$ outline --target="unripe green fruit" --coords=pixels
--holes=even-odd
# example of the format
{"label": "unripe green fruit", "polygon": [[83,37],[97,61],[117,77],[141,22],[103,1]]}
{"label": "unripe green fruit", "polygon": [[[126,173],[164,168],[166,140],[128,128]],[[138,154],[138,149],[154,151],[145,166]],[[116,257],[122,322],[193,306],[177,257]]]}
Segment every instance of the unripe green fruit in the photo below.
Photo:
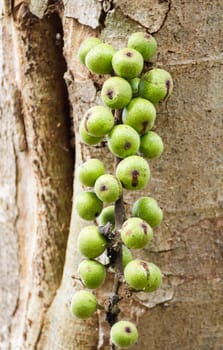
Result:
{"label": "unripe green fruit", "polygon": [[84,260],[79,264],[78,271],[81,279],[85,286],[90,289],[95,289],[101,286],[104,282],[106,275],[106,270],[104,265],[97,261],[93,260]]}
{"label": "unripe green fruit", "polygon": [[104,82],[101,92],[101,97],[103,101],[106,105],[112,109],[121,109],[127,105],[130,101],[132,96],[132,90],[130,85],[125,79],[118,77],[111,77]]}
{"label": "unripe green fruit", "polygon": [[115,52],[114,48],[111,45],[103,43],[94,47],[90,50],[86,56],[85,61],[86,65],[91,72],[99,74],[108,74],[112,73],[112,58]]}
{"label": "unripe green fruit", "polygon": [[85,60],[86,56],[91,49],[97,45],[102,43],[101,40],[95,37],[89,37],[85,39],[80,46],[78,52],[78,57],[81,63],[85,64]]}
{"label": "unripe green fruit", "polygon": [[93,158],[88,160],[79,166],[78,171],[78,175],[80,182],[86,186],[88,186],[93,187],[97,178],[104,174],[105,174],[105,170],[103,162],[97,159]]}
{"label": "unripe green fruit", "polygon": [[119,199],[122,193],[122,186],[119,180],[115,176],[108,174],[106,174],[101,176],[96,180],[94,188],[96,194],[98,198],[104,202],[108,202],[109,203],[114,202]]}
{"label": "unripe green fruit", "polygon": [[145,289],[144,288],[144,292],[152,292],[156,290],[161,287],[162,281],[162,274],[159,268],[154,264],[149,262],[148,264],[149,270],[149,276],[148,283]]}
{"label": "unripe green fruit", "polygon": [[161,138],[156,132],[150,131],[141,137],[140,146],[140,152],[146,157],[150,159],[160,157],[163,152],[164,146]]}
{"label": "unripe green fruit", "polygon": [[131,251],[124,245],[122,245],[122,263],[123,269],[126,267],[129,262],[133,260],[133,257]]}
{"label": "unripe green fruit", "polygon": [[84,256],[90,259],[95,258],[99,256],[103,253],[107,246],[107,244],[106,240],[102,234],[99,231],[98,227],[93,225],[91,225],[84,227],[80,232],[78,238],[77,244],[80,251]]}
{"label": "unripe green fruit", "polygon": [[114,345],[120,348],[128,348],[132,346],[137,342],[138,338],[138,332],[136,327],[133,323],[128,321],[123,320],[114,324],[111,329],[111,336],[110,334],[111,341]]}
{"label": "unripe green fruit", "polygon": [[147,286],[149,277],[149,271],[148,264],[146,261],[139,259],[135,259],[128,263],[124,270],[124,276],[126,281],[129,285],[131,287],[136,290],[142,290]]}
{"label": "unripe green fruit", "polygon": [[137,51],[133,49],[129,48],[125,48],[116,52],[113,57],[112,61],[112,65],[114,70],[116,74],[122,77],[129,79],[137,77],[141,72],[143,68],[144,61],[142,55]]}
{"label": "unripe green fruit", "polygon": [[135,154],[139,149],[140,142],[140,138],[138,134],[132,127],[127,125],[120,124],[115,126],[114,127],[109,134],[107,140],[108,138],[108,147],[111,152],[118,157],[123,158],[127,157],[127,156]]}
{"label": "unripe green fruit", "polygon": [[83,290],[76,292],[73,297],[71,303],[71,311],[72,315],[77,317],[78,318],[82,319],[86,319],[92,316],[93,314],[97,309],[97,301],[95,297],[91,292]]}
{"label": "unripe green fruit", "polygon": [[84,126],[87,133],[95,137],[102,137],[104,136],[113,128],[114,124],[114,117],[111,111],[107,108],[103,106],[94,106],[87,111],[84,116]]}
{"label": "unripe green fruit", "polygon": [[115,207],[116,206],[112,205],[104,208],[103,209],[98,219],[100,227],[101,226],[105,226],[109,221],[112,225],[112,228],[114,228],[115,224]]}
{"label": "unripe green fruit", "polygon": [[97,197],[95,193],[88,191],[84,191],[80,193],[76,197],[75,201],[75,205],[78,215],[82,218],[86,220],[93,220],[101,213],[103,206],[103,204],[101,200]]}
{"label": "unripe green fruit", "polygon": [[145,99],[140,97],[135,97],[137,98],[132,99],[130,103],[125,107],[122,113],[122,117],[123,123],[129,125],[137,131],[140,135],[144,134],[153,127],[156,117],[156,110],[152,103],[149,101]]}
{"label": "unripe green fruit", "polygon": [[148,164],[146,160],[145,161],[142,157],[136,156],[129,156],[121,161],[118,165],[116,169],[116,175],[122,183],[123,187],[129,190],[138,190],[144,188],[147,184],[150,177],[150,169]]}
{"label": "unripe green fruit", "polygon": [[156,53],[157,45],[157,43],[154,37],[151,35],[147,33],[143,32],[134,32],[129,38],[128,43],[128,47],[131,48],[132,48],[140,52],[143,57],[145,61],[149,61],[152,56]]}
{"label": "unripe green fruit", "polygon": [[163,217],[163,213],[157,202],[154,198],[150,197],[141,197],[134,203],[132,211],[133,216],[139,217],[147,222],[151,227],[155,227],[159,225],[162,221]]}
{"label": "unripe green fruit", "polygon": [[139,95],[144,98],[147,99],[153,103],[157,103],[162,100],[164,100],[172,93],[173,85],[173,81],[171,75],[166,71],[162,69],[156,68],[154,68],[144,74],[139,84]]}
{"label": "unripe green fruit", "polygon": [[79,133],[81,138],[84,143],[88,145],[92,145],[92,146],[97,144],[102,141],[103,137],[95,137],[88,134],[85,129],[85,121],[83,118],[82,120],[79,127]]}
{"label": "unripe green fruit", "polygon": [[139,86],[140,78],[136,77],[136,78],[131,79],[129,82],[131,86],[132,90],[132,93],[134,97],[138,96],[138,90]]}
{"label": "unripe green fruit", "polygon": [[148,242],[152,240],[153,236],[153,232],[151,228],[146,222],[139,218],[135,217],[131,218],[130,218],[123,223],[120,234],[121,234],[121,238],[125,245],[129,248],[135,249],[139,249],[145,247]]}

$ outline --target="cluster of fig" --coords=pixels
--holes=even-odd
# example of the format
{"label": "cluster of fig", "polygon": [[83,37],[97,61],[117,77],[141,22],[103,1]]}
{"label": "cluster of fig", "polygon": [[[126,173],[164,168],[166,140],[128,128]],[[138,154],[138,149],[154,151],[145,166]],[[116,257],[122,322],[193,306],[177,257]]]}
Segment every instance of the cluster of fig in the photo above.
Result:
{"label": "cluster of fig", "polygon": [[[123,272],[122,277],[118,276],[119,282],[126,284],[131,292],[143,291],[148,293],[157,290],[162,284],[162,274],[158,266],[153,263],[138,258],[134,259],[131,250],[140,249],[146,246],[153,238],[153,228],[161,223],[163,216],[162,210],[155,199],[147,196],[139,198],[132,206],[132,217],[117,223],[120,218],[117,207],[121,202],[123,207],[123,188],[127,190],[142,190],[148,183],[150,176],[150,169],[147,159],[159,158],[163,151],[163,143],[161,138],[156,132],[152,131],[156,117],[156,110],[154,104],[165,100],[171,94],[173,86],[171,75],[165,70],[158,68],[152,68],[143,73],[144,63],[149,61],[156,52],[157,46],[156,39],[149,34],[141,32],[136,32],[129,37],[128,47],[117,51],[110,45],[102,42],[97,38],[91,37],[84,40],[79,49],[78,55],[81,62],[93,73],[111,75],[104,83],[101,90],[101,99],[104,105],[98,105],[87,110],[78,128],[82,142],[88,145],[96,145],[106,138],[109,150],[115,157],[116,161],[115,174],[106,173],[105,164],[97,158],[86,160],[78,169],[78,175],[80,182],[88,188],[79,194],[75,200],[76,210],[80,217],[86,220],[95,220],[95,224],[88,225],[81,230],[78,237],[78,247],[84,258],[80,263],[78,270],[80,281],[89,290],[82,290],[75,293],[72,299],[71,306],[72,314],[78,318],[85,319],[92,316],[99,306],[95,296],[91,290],[101,287],[106,277],[106,269],[111,268],[112,264],[103,264],[99,257],[103,254],[107,256],[108,262],[111,257],[111,251],[116,252],[116,260],[113,265],[117,264],[118,256],[121,261]],[[112,319],[110,340],[113,347],[127,348],[135,344],[138,338],[138,333],[135,325],[131,321]]]}

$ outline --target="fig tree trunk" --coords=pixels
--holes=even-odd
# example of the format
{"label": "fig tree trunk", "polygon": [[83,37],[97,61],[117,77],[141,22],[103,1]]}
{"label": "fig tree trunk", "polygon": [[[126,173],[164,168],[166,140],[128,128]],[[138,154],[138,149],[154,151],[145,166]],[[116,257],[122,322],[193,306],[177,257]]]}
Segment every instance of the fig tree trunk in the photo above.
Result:
{"label": "fig tree trunk", "polygon": [[[73,203],[76,195],[82,188],[76,177],[76,168],[83,161],[93,156],[105,161],[106,171],[113,171],[113,157],[109,154],[105,141],[95,147],[83,146],[78,133],[79,122],[88,108],[100,102],[100,89],[104,78],[90,73],[77,59],[77,50],[83,39],[89,36],[97,36],[117,49],[126,46],[128,35],[136,31],[146,31],[154,35],[158,43],[158,53],[153,65],[169,70],[174,79],[174,92],[166,104],[158,105],[155,130],[161,135],[166,147],[162,158],[150,161],[151,179],[145,191],[124,192],[125,209],[130,213],[132,204],[139,196],[150,195],[157,199],[164,211],[164,222],[155,230],[153,243],[134,255],[158,264],[164,275],[163,287],[153,294],[138,294],[121,302],[121,317],[137,323],[140,337],[134,350],[221,350],[223,342],[223,196],[222,192],[223,166],[223,78],[223,43],[222,39],[223,13],[222,1],[144,0],[87,1],[1,0],[0,40],[1,82],[0,105],[0,298],[0,349],[5,350],[109,350],[109,329],[101,310],[87,321],[77,320],[70,315],[70,298],[80,285],[76,279],[78,263],[81,257],[76,244],[78,233],[86,223],[77,216]],[[112,286],[112,273],[96,294],[102,305],[107,299]]]}

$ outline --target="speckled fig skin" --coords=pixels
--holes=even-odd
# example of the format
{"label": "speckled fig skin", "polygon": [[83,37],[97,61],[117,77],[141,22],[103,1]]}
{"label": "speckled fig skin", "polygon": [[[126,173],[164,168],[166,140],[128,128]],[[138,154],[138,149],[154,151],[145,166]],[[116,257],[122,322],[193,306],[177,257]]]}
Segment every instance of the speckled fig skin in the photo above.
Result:
{"label": "speckled fig skin", "polygon": [[140,154],[141,152],[145,158],[151,159],[160,157],[163,152],[164,148],[163,142],[161,138],[157,133],[153,131],[150,131],[142,136],[141,135],[140,146]]}
{"label": "speckled fig skin", "polygon": [[106,174],[101,176],[96,180],[94,188],[95,192],[97,196],[101,201],[109,203],[114,202],[119,199],[122,193],[122,186],[119,180],[119,179],[114,176],[109,174]]}
{"label": "speckled fig skin", "polygon": [[130,287],[136,290],[142,290],[147,286],[149,277],[149,271],[148,264],[146,261],[139,259],[135,259],[130,262],[127,265],[124,270],[124,276],[126,281]]}
{"label": "speckled fig skin", "polygon": [[157,43],[154,37],[151,35],[147,33],[143,32],[135,32],[129,37],[128,42],[128,47],[136,50],[141,53],[145,61],[149,61],[154,55],[156,53],[157,47]]}
{"label": "speckled fig skin", "polygon": [[162,273],[158,266],[150,262],[148,262],[149,272],[149,276],[148,283],[144,290],[144,292],[152,292],[158,289],[159,289],[162,284]]}
{"label": "speckled fig skin", "polygon": [[151,227],[155,227],[159,225],[162,221],[163,217],[163,213],[157,202],[154,198],[150,197],[141,197],[134,203],[132,211],[133,216],[135,216],[140,218],[146,221]]}
{"label": "speckled fig skin", "polygon": [[107,108],[103,106],[94,106],[87,111],[84,116],[84,125],[86,132],[92,136],[97,137],[102,137],[104,136],[113,128],[114,124],[114,117],[111,111]]}
{"label": "speckled fig skin", "polygon": [[75,199],[75,207],[79,216],[84,219],[87,220],[93,220],[101,213],[103,206],[103,205],[102,201],[98,198],[94,192],[88,191],[83,191],[78,194]]}
{"label": "speckled fig skin", "polygon": [[127,105],[130,101],[132,97],[132,90],[130,84],[124,79],[120,77],[111,77],[106,80],[103,85],[101,92],[101,98],[105,105],[112,109],[121,109]]}
{"label": "speckled fig skin", "polygon": [[134,78],[130,80],[129,81],[130,84],[132,89],[132,95],[135,97],[139,96],[138,95],[138,90],[139,86],[140,78],[136,77],[137,78]]}
{"label": "speckled fig skin", "polygon": [[103,253],[107,246],[107,243],[104,237],[99,231],[98,227],[93,225],[90,225],[85,227],[80,231],[77,242],[78,247],[81,253],[81,254],[90,259],[93,259],[99,256]]}
{"label": "speckled fig skin", "polygon": [[119,163],[116,169],[116,175],[119,179],[123,186],[125,188],[129,190],[138,190],[144,188],[147,184],[149,180],[150,176],[150,169],[148,164],[146,160],[139,156],[130,156],[124,159],[120,162]]}
{"label": "speckled fig skin", "polygon": [[78,52],[78,57],[79,59],[82,64],[85,64],[85,60],[86,56],[91,49],[97,45],[102,43],[101,40],[95,37],[89,37],[85,39],[80,46]]}
{"label": "speckled fig skin", "polygon": [[164,100],[168,98],[172,92],[173,88],[173,81],[171,75],[166,71],[162,69],[156,68],[154,68],[144,74],[139,84],[139,95],[144,98],[152,102],[153,103],[157,103]]}
{"label": "speckled fig skin", "polygon": [[86,287],[90,289],[95,289],[101,287],[104,282],[106,275],[106,270],[104,265],[99,262],[95,260],[86,259],[86,260],[81,261],[78,268],[78,272],[81,279],[81,280]]}
{"label": "speckled fig skin", "polygon": [[131,252],[123,243],[122,248],[122,262],[123,270],[129,262],[133,260],[133,257]]}
{"label": "speckled fig skin", "polygon": [[149,101],[145,99],[140,97],[135,97],[137,98],[132,99],[130,103],[123,109],[122,115],[122,119],[123,123],[128,125],[135,129],[140,135],[144,134],[153,127],[156,117],[156,110],[153,104]]}
{"label": "speckled fig skin", "polygon": [[108,74],[112,73],[113,70],[112,65],[112,58],[115,52],[114,48],[111,45],[104,43],[97,45],[90,50],[86,56],[85,61],[87,67],[91,72],[99,74]]}
{"label": "speckled fig skin", "polygon": [[90,159],[85,162],[78,167],[78,177],[80,182],[86,186],[93,187],[97,178],[104,174],[105,174],[105,168],[103,162],[98,159],[94,158],[93,158],[91,159]]}
{"label": "speckled fig skin", "polygon": [[107,139],[108,141],[108,147],[111,152],[115,155],[120,158],[124,158],[126,157],[137,153],[139,149],[140,142],[140,138],[138,134],[131,126],[127,125],[120,124],[115,126],[114,127],[108,135]]}
{"label": "speckled fig skin", "polygon": [[105,226],[109,221],[111,224],[113,229],[115,225],[115,207],[114,205],[110,205],[110,206],[103,208],[103,209],[99,217],[98,216],[98,221],[100,226]]}
{"label": "speckled fig skin", "polygon": [[90,145],[92,146],[96,145],[102,141],[103,137],[95,137],[88,134],[85,129],[85,121],[83,118],[82,120],[79,127],[79,132],[82,142],[86,144],[86,145]]}
{"label": "speckled fig skin", "polygon": [[146,222],[141,219],[136,217],[132,217],[132,218],[127,219],[123,224],[120,231],[122,241],[128,248],[135,249],[140,249],[146,246],[148,242],[152,240],[153,236],[153,232],[151,228]]}
{"label": "speckled fig skin", "polygon": [[125,78],[130,79],[137,77],[142,71],[144,62],[143,59],[142,55],[137,51],[133,49],[129,48],[125,48],[120,50],[115,53],[112,60],[112,64],[114,71],[117,75]]}
{"label": "speckled fig skin", "polygon": [[121,320],[113,325],[111,329],[110,338],[112,343],[119,348],[123,348],[122,349],[131,347],[132,346],[137,342],[138,338],[138,332],[136,326],[131,322],[125,320]]}
{"label": "speckled fig skin", "polygon": [[94,295],[90,292],[85,290],[80,290],[82,291],[77,291],[74,295],[71,302],[71,311],[72,315],[78,318],[82,319],[86,319],[92,316],[97,309],[97,301]]}

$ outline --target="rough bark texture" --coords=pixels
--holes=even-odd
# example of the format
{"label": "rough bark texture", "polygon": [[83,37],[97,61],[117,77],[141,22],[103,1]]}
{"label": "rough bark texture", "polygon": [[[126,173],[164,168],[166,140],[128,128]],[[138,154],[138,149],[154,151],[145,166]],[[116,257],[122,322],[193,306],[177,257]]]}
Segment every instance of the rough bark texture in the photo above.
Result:
{"label": "rough bark texture", "polygon": [[[96,35],[118,48],[126,44],[128,35],[137,30],[147,30],[155,35],[159,45],[155,64],[170,71],[174,80],[174,92],[166,104],[159,105],[155,130],[162,136],[165,146],[164,156],[150,162],[152,177],[146,190],[133,193],[125,191],[124,198],[128,213],[135,198],[147,194],[155,197],[164,209],[164,221],[155,231],[155,238],[151,246],[135,254],[158,264],[165,275],[161,290],[148,295],[142,293],[121,303],[121,316],[137,322],[140,335],[138,344],[132,349],[171,350],[222,350],[223,338],[223,275],[222,271],[223,255],[223,197],[222,193],[223,165],[222,157],[223,151],[222,105],[223,95],[223,43],[222,39],[223,13],[222,1],[157,1],[131,0],[110,1],[80,1],[76,2],[14,1],[14,10],[8,1],[1,1],[4,14],[0,21],[1,35],[0,55],[3,61],[0,101],[0,228],[1,235],[0,248],[0,349],[15,350],[35,349],[40,350],[108,350],[108,328],[101,311],[88,321],[80,321],[71,317],[69,309],[70,298],[75,290],[81,287],[74,277],[80,257],[75,244],[80,228],[87,224],[78,217],[71,202],[82,189],[75,175],[75,169],[80,163],[93,155],[106,161],[107,171],[112,171],[113,159],[104,143],[97,147],[82,146],[78,134],[78,124],[87,108],[101,102],[99,88],[104,78],[100,78],[91,74],[77,60],[77,50],[82,40],[87,36]],[[109,295],[113,276],[108,276],[105,286],[97,292],[101,305]],[[75,133],[75,166],[72,146]]]}

